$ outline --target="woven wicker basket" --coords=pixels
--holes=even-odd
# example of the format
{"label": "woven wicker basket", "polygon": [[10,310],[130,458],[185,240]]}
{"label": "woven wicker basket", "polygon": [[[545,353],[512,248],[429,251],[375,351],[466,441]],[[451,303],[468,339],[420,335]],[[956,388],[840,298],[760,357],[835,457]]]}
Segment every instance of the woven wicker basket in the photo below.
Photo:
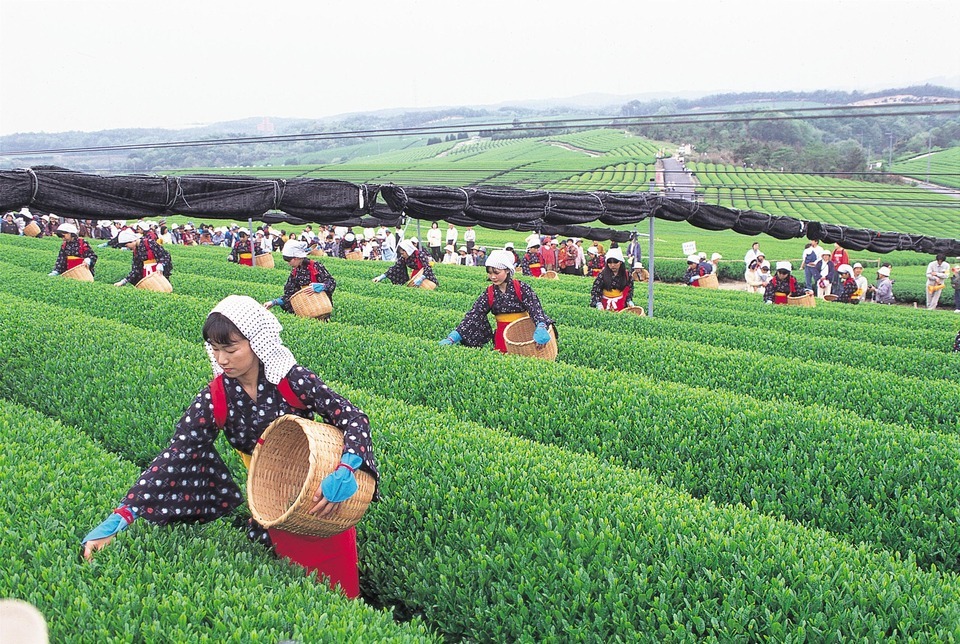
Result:
{"label": "woven wicker basket", "polygon": [[94,282],[94,276],[84,262],[62,273],[63,278],[87,282]]}
{"label": "woven wicker basket", "polygon": [[719,288],[719,284],[718,279],[716,273],[710,273],[699,278],[698,283],[700,288],[717,289]]}
{"label": "woven wicker basket", "polygon": [[275,268],[275,263],[274,258],[272,253],[265,253],[264,254],[256,255],[253,259],[253,265],[265,268]]}
{"label": "woven wicker basket", "polygon": [[[423,273],[423,269],[414,273],[406,285],[407,287],[418,288],[415,282]],[[436,283],[430,280],[424,279],[419,288],[427,290],[432,290],[436,289]]]}
{"label": "woven wicker basket", "polygon": [[507,325],[504,331],[504,337],[507,348],[507,353],[539,358],[552,361],[556,359],[558,351],[555,333],[553,327],[549,327],[550,341],[541,347],[533,341],[533,334],[536,328],[535,322],[529,316],[514,321]]}
{"label": "woven wicker basket", "polygon": [[546,271],[541,273],[541,278],[555,280],[559,279],[559,274],[555,271]]}
{"label": "woven wicker basket", "polygon": [[376,482],[368,472],[358,469],[355,473],[359,489],[351,498],[341,503],[339,511],[335,517],[319,518],[307,512],[316,504],[312,499],[323,479],[337,468],[343,452],[343,433],[334,427],[292,415],[284,415],[272,422],[263,433],[260,444],[254,450],[248,473],[247,488],[249,509],[255,521],[267,528],[274,528],[297,534],[326,537],[338,534],[357,524],[371,502]]}
{"label": "woven wicker basket", "polygon": [[290,302],[295,314],[302,317],[327,319],[332,311],[332,304],[327,293],[323,292],[319,293],[315,293],[309,284],[301,289],[291,297]]}
{"label": "woven wicker basket", "polygon": [[838,296],[834,294],[827,294],[829,295],[825,295],[823,299],[828,302],[835,302],[838,298]]}
{"label": "woven wicker basket", "polygon": [[807,307],[816,307],[816,298],[810,293],[800,296],[788,296],[788,305]]}
{"label": "woven wicker basket", "polygon": [[173,293],[173,287],[161,271],[156,271],[137,282],[136,287],[140,289],[166,293]]}
{"label": "woven wicker basket", "polygon": [[35,237],[39,236],[41,231],[39,227],[36,223],[32,221],[24,227],[23,234],[30,237]]}
{"label": "woven wicker basket", "polygon": [[933,285],[928,285],[927,288],[927,292],[931,294],[932,294],[940,290],[944,289],[945,285],[946,284],[937,284]]}
{"label": "woven wicker basket", "polygon": [[628,306],[621,310],[620,313],[624,313],[633,314],[639,316],[645,316],[645,311],[643,307],[637,306]]}
{"label": "woven wicker basket", "polygon": [[363,260],[363,255],[362,251],[353,251],[345,253],[345,259],[350,260]]}

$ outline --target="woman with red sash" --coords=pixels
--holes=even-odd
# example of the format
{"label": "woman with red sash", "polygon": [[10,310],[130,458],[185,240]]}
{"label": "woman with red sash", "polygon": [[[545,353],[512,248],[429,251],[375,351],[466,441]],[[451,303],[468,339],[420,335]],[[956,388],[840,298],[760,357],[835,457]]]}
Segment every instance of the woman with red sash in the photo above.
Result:
{"label": "woman with red sash", "polygon": [[768,304],[780,304],[784,305],[788,304],[788,298],[800,296],[804,294],[805,290],[801,288],[795,277],[792,276],[792,263],[785,261],[781,261],[776,263],[776,272],[772,279],[767,283],[764,293],[764,301]]}
{"label": "woman with red sash", "polygon": [[265,254],[259,242],[255,240],[252,243],[248,231],[241,229],[228,257],[228,261],[237,263],[244,266],[253,266],[253,260],[254,254],[258,255]]}
{"label": "woman with red sash", "polygon": [[279,306],[284,310],[292,313],[293,309],[290,303],[291,298],[305,286],[312,285],[315,293],[325,292],[332,302],[332,296],[336,286],[336,281],[321,262],[307,258],[308,248],[307,243],[292,239],[286,242],[282,250],[282,257],[291,267],[291,272],[284,287],[284,294],[280,297],[264,303],[264,307],[268,309],[274,306]]}
{"label": "woman with red sash", "polygon": [[527,248],[526,252],[520,260],[519,265],[524,276],[540,277],[544,272],[540,254],[540,245],[539,236],[535,234],[527,239]]}
{"label": "woman with red sash", "polygon": [[430,264],[431,259],[429,255],[420,249],[410,240],[405,240],[399,243],[397,260],[386,272],[374,278],[372,282],[380,282],[386,279],[397,285],[405,285],[410,279],[408,268],[415,274],[422,271],[420,276],[415,283],[416,287],[420,285],[424,279],[431,281],[436,285],[438,282]]}
{"label": "woman with red sash", "polygon": [[81,264],[86,264],[91,273],[94,274],[94,266],[97,260],[97,255],[85,240],[79,236],[78,229],[74,224],[64,223],[58,226],[55,233],[64,240],[61,246],[54,268],[48,275],[56,276]]}
{"label": "woman with red sash", "polygon": [[844,303],[858,303],[859,299],[857,295],[858,287],[857,283],[854,277],[853,269],[847,264],[842,264],[836,269],[839,275],[840,285],[840,291],[837,295],[837,302]]}
{"label": "woman with red sash", "polygon": [[613,248],[606,255],[604,269],[597,275],[591,290],[591,306],[601,310],[619,311],[632,305],[633,279],[624,262],[622,251],[618,248]]}
{"label": "woman with red sash", "polygon": [[118,233],[117,243],[133,251],[132,269],[126,277],[115,283],[115,286],[123,286],[129,283],[136,285],[142,279],[155,272],[161,272],[168,280],[172,272],[172,260],[169,252],[156,242],[142,237],[131,229],[127,228]]}
{"label": "woman with red sash", "polygon": [[[196,395],[177,424],[171,442],[143,472],[111,515],[83,539],[83,556],[89,560],[138,518],[160,525],[182,522],[208,522],[231,514],[243,502],[241,491],[218,453],[214,442],[221,429],[232,447],[248,458],[268,424],[286,414],[319,419],[344,431],[344,447],[340,464],[317,488],[310,513],[322,517],[336,516],[342,504],[358,490],[354,470],[363,469],[379,481],[368,417],[345,398],[333,391],[312,371],[298,364],[279,337],[281,326],[274,315],[248,296],[231,295],[220,302],[208,315],[202,331],[215,378]],[[281,530],[266,530],[251,520],[247,536],[259,543],[274,546],[278,554],[330,579],[331,586],[340,585],[349,598],[359,596],[355,527],[329,538],[300,537]],[[375,490],[373,500],[379,500],[379,491]]]}
{"label": "woman with red sash", "polygon": [[599,253],[599,249],[595,246],[588,247],[588,254],[591,256],[587,263],[587,267],[589,272],[589,275],[596,278],[604,269],[604,256]]}
{"label": "woman with red sash", "polygon": [[[477,299],[460,324],[439,344],[448,345],[461,343],[469,347],[479,347],[493,340],[496,350],[507,353],[504,330],[508,324],[518,319],[530,316],[536,324],[533,340],[540,345],[546,345],[550,338],[548,328],[554,325],[554,321],[545,315],[538,298],[529,284],[513,279],[515,270],[512,253],[506,250],[494,250],[485,261],[488,279],[492,283]],[[489,312],[494,314],[497,326],[494,333],[487,316]]]}

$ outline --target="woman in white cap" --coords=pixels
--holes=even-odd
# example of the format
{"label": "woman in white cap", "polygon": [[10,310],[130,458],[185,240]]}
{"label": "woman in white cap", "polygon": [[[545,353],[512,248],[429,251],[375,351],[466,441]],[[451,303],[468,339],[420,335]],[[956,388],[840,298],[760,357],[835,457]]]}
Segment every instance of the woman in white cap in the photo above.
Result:
{"label": "woman in white cap", "polygon": [[544,271],[540,253],[540,242],[539,235],[534,233],[526,239],[527,247],[526,251],[519,262],[519,266],[523,275],[534,277],[540,277]]}
{"label": "woman in white cap", "polygon": [[604,269],[605,265],[604,256],[600,254],[598,247],[594,244],[589,247],[587,253],[588,251],[589,258],[587,262],[588,275],[596,278]]}
{"label": "woman in white cap", "polygon": [[428,231],[427,236],[428,247],[432,258],[435,262],[439,262],[443,259],[441,248],[442,233],[439,227],[438,222],[434,221]]}
{"label": "woman in white cap", "polygon": [[310,285],[315,293],[325,292],[332,302],[333,293],[336,287],[336,281],[321,262],[308,258],[308,244],[298,240],[292,239],[286,242],[282,250],[282,258],[292,269],[284,287],[283,296],[264,303],[264,307],[268,309],[274,306],[279,306],[287,312],[293,312],[290,300],[296,293],[306,286]]}
{"label": "woman in white cap", "polygon": [[[555,324],[544,312],[538,297],[528,283],[514,279],[515,267],[512,253],[506,250],[493,250],[485,262],[488,280],[492,283],[477,299],[460,324],[439,344],[448,345],[461,343],[469,347],[481,347],[493,339],[495,348],[503,353],[507,352],[504,330],[508,324],[518,319],[529,317],[537,324],[533,339],[540,346],[546,345],[550,339],[548,328]],[[487,317],[489,313],[494,314],[497,325],[495,333]]]}
{"label": "woman in white cap", "polygon": [[696,287],[699,287],[699,278],[707,274],[706,270],[700,262],[700,257],[696,254],[692,254],[687,257],[687,268],[683,277],[683,283],[689,285]]}
{"label": "woman in white cap", "polygon": [[414,284],[419,287],[424,279],[431,281],[435,284],[439,284],[430,264],[430,258],[425,252],[418,248],[414,239],[400,241],[398,249],[398,257],[395,263],[384,273],[373,279],[374,282],[380,282],[386,279],[396,285],[405,285],[410,279],[408,268],[415,274],[422,271]]}
{"label": "woman in white cap", "polygon": [[263,255],[264,251],[259,241],[255,239],[251,241],[248,231],[244,229],[239,229],[236,240],[227,259],[231,262],[237,263],[244,266],[253,266],[253,259],[254,255]]}
{"label": "woman in white cap", "polygon": [[746,289],[748,293],[757,293],[762,291],[765,285],[760,275],[759,264],[756,259],[751,259],[744,273],[744,279],[747,285]]}
{"label": "woman in white cap", "polygon": [[474,262],[473,257],[469,252],[465,245],[459,248],[457,256],[454,263],[459,265],[468,266],[474,266]]}
{"label": "woman in white cap", "polygon": [[352,230],[350,230],[344,234],[340,242],[338,250],[338,256],[343,259],[345,259],[347,254],[358,251],[359,249],[359,242]]}
{"label": "woman in white cap", "polygon": [[[247,464],[260,436],[271,422],[287,413],[310,419],[315,416],[343,431],[344,446],[339,467],[325,478],[314,494],[310,513],[320,517],[337,516],[341,503],[351,497],[358,487],[353,472],[360,467],[379,480],[368,417],[348,400],[331,389],[311,370],[298,364],[279,336],[282,328],[276,317],[249,296],[230,295],[217,304],[207,317],[202,331],[215,379],[195,396],[176,426],[170,445],[145,469],[110,516],[83,539],[83,556],[89,560],[138,518],[160,525],[182,522],[208,522],[231,514],[244,501],[240,490],[218,452],[214,442],[222,429],[229,444],[241,454]],[[357,596],[356,551],[355,528],[320,542],[316,547],[325,547],[336,561],[330,570],[319,569],[319,574],[331,576],[331,585],[340,583],[349,596]],[[271,545],[270,534],[251,520],[248,535],[255,542]],[[344,566],[344,560],[352,560],[352,566]]]}
{"label": "woman in white cap", "polygon": [[56,234],[64,240],[60,248],[58,256],[53,269],[48,275],[53,276],[61,274],[81,264],[86,264],[91,273],[94,274],[94,266],[97,260],[97,255],[87,242],[80,236],[76,226],[69,223],[63,223],[58,226]]}
{"label": "woman in white cap", "polygon": [[837,267],[837,271],[839,278],[839,290],[836,301],[842,303],[859,303],[859,298],[857,297],[858,285],[855,279],[853,270],[849,264],[843,264]]}
{"label": "woman in white cap", "polygon": [[765,288],[764,295],[764,301],[768,304],[781,304],[786,305],[788,302],[788,297],[796,297],[804,294],[805,290],[801,288],[796,279],[792,274],[792,263],[785,261],[780,261],[776,263],[776,273]]}
{"label": "woman in white cap", "polygon": [[117,240],[118,244],[133,251],[132,267],[130,272],[126,277],[115,283],[115,286],[123,286],[129,283],[136,285],[142,279],[155,272],[161,272],[168,280],[172,272],[172,260],[169,252],[156,242],[147,238],[142,238],[130,228],[126,228],[119,233]]}
{"label": "woman in white cap", "polygon": [[596,277],[591,290],[591,306],[601,310],[619,311],[632,305],[633,279],[627,268],[620,248],[612,248],[606,255],[604,268]]}
{"label": "woman in white cap", "polygon": [[868,287],[868,291],[872,291],[874,302],[880,304],[893,304],[895,301],[892,291],[892,287],[891,270],[889,266],[881,266],[877,271],[877,285]]}
{"label": "woman in white cap", "polygon": [[439,261],[443,264],[453,265],[457,263],[457,255],[455,251],[454,246],[450,245],[446,245],[444,248],[444,253]]}
{"label": "woman in white cap", "polygon": [[2,222],[0,222],[0,234],[20,235],[21,233],[20,229],[15,221],[13,212],[8,212],[3,215]]}
{"label": "woman in white cap", "polygon": [[820,260],[818,264],[818,270],[819,278],[817,281],[817,293],[818,297],[823,298],[831,294],[835,276],[836,269],[832,262],[832,250],[825,248],[820,248]]}

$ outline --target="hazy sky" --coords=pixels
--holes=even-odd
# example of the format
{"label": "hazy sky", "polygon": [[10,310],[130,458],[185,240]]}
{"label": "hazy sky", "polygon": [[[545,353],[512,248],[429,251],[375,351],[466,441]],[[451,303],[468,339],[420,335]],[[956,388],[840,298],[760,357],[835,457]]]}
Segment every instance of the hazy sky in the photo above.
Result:
{"label": "hazy sky", "polygon": [[937,79],[960,88],[960,2],[953,0],[748,0],[508,1],[404,0],[388,2],[184,1],[1,0],[0,23],[4,53],[0,61],[0,132],[91,130],[124,127],[178,127],[253,116],[314,118],[361,110],[483,104],[594,93],[629,95],[648,93],[837,89],[869,90]]}

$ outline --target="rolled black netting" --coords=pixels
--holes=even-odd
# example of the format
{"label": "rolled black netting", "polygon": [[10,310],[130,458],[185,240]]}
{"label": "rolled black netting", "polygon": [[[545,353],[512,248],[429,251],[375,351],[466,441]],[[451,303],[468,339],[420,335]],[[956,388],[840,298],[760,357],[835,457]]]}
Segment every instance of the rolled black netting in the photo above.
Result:
{"label": "rolled black netting", "polygon": [[175,194],[166,177],[141,175],[103,176],[77,172],[53,166],[42,166],[33,169],[37,180],[37,190],[29,204],[41,211],[88,219],[124,219],[158,215],[164,212]]}
{"label": "rolled black netting", "polygon": [[271,180],[248,177],[225,177],[213,175],[190,175],[172,178],[176,186],[175,197],[167,213],[201,217],[241,219],[246,218],[259,218],[265,212],[276,207],[279,203],[283,188],[281,180]]}
{"label": "rolled black netting", "polygon": [[463,214],[485,223],[490,222],[495,223],[514,224],[543,218],[547,210],[550,200],[550,194],[546,192],[511,189],[467,189],[468,197],[468,204]]}
{"label": "rolled black netting", "polygon": [[343,181],[302,178],[285,181],[281,185],[282,190],[277,208],[291,215],[316,223],[332,222],[334,218],[352,218],[371,211],[370,207],[376,198],[380,186],[372,185],[361,186]]}
{"label": "rolled black netting", "polygon": [[403,213],[410,217],[434,221],[445,220],[449,217],[462,214],[467,205],[468,195],[462,188],[428,187],[386,185],[381,187],[380,193],[388,205],[397,213]]}
{"label": "rolled black netting", "polygon": [[29,170],[11,170],[7,171],[0,171],[0,209],[4,212],[17,209],[30,203],[33,198],[35,184],[35,176]]}
{"label": "rolled black netting", "polygon": [[549,224],[559,226],[585,223],[598,220],[604,215],[605,209],[601,197],[592,193],[550,193],[548,209],[544,220]]}

